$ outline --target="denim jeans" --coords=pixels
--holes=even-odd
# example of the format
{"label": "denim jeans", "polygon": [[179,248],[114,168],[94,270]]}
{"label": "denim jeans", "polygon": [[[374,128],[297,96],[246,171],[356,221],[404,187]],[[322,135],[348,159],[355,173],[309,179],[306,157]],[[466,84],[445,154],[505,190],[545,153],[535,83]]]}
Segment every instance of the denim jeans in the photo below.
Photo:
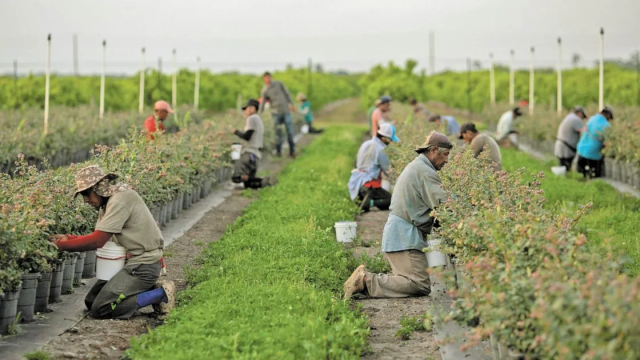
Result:
{"label": "denim jeans", "polygon": [[291,114],[287,112],[283,114],[272,114],[275,126],[276,127],[277,141],[276,147],[277,153],[281,153],[282,147],[284,141],[283,138],[282,129],[281,125],[285,125],[289,147],[290,154],[295,154],[295,145],[294,138],[295,132],[292,118]]}

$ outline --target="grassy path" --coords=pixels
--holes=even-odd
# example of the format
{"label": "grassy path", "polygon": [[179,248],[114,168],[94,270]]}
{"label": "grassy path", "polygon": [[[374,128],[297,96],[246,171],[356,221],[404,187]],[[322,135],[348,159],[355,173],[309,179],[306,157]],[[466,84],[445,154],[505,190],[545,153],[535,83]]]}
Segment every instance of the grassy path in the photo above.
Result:
{"label": "grassy path", "polygon": [[555,161],[540,161],[525,153],[514,150],[502,149],[503,168],[508,171],[524,167],[528,170],[526,174],[542,171],[546,172],[543,187],[548,202],[548,206],[559,211],[568,211],[574,213],[578,206],[589,203],[593,203],[593,207],[590,213],[581,219],[578,225],[578,230],[586,234],[594,244],[600,244],[608,240],[616,251],[626,255],[627,263],[625,269],[632,275],[640,275],[640,242],[637,237],[640,232],[640,200],[623,195],[603,181],[595,181],[585,182],[580,175],[573,173],[568,174],[566,178],[556,177],[550,172],[551,167],[556,165]]}
{"label": "grassy path", "polygon": [[336,125],[327,129],[326,133],[307,147],[303,155],[284,170],[276,187],[261,191],[260,200],[252,204],[219,241],[211,245],[201,258],[203,266],[188,277],[193,288],[184,292],[180,306],[161,327],[132,342],[131,358],[160,358],[183,359],[210,358],[357,358],[365,347],[368,331],[365,319],[350,310],[346,303],[339,300],[342,282],[348,275],[349,256],[335,240],[332,226],[335,221],[353,218],[354,208],[345,193],[344,179],[348,178],[361,138],[362,126]]}

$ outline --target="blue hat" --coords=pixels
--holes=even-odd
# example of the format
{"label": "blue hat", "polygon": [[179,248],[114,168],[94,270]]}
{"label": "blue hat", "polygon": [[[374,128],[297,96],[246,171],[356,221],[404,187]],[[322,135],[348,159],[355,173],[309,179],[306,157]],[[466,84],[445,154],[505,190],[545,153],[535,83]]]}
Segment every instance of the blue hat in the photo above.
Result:
{"label": "blue hat", "polygon": [[392,131],[393,131],[391,139],[394,142],[398,143],[400,141],[396,134],[397,132],[395,126],[391,125]]}
{"label": "blue hat", "polygon": [[392,99],[390,96],[382,96],[380,99],[380,103],[382,104],[389,103],[393,100]]}

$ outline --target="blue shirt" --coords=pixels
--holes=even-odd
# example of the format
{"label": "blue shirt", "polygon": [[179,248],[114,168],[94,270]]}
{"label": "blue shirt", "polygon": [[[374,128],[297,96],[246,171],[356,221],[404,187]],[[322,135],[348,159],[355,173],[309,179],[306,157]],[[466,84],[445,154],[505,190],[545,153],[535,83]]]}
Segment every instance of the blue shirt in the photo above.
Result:
{"label": "blue shirt", "polygon": [[380,172],[386,172],[390,167],[390,160],[383,150],[387,147],[379,138],[375,137],[362,144],[358,152],[357,159],[357,168],[352,171],[348,186],[352,201],[357,196],[360,189],[364,184],[372,180],[380,178]]}
{"label": "blue shirt", "polygon": [[310,123],[313,121],[313,114],[311,110],[310,102],[306,99],[301,106],[301,113],[304,114],[304,118],[305,122]]}
{"label": "blue shirt", "polygon": [[602,155],[601,151],[603,147],[604,135],[604,131],[611,126],[609,122],[602,114],[598,114],[591,117],[588,121],[586,127],[586,131],[584,131],[577,145],[577,149],[579,156],[591,160],[602,160]]}
{"label": "blue shirt", "polygon": [[449,136],[454,135],[458,135],[460,131],[460,127],[454,117],[450,116],[441,116],[441,119],[446,120],[447,124],[447,135]]}

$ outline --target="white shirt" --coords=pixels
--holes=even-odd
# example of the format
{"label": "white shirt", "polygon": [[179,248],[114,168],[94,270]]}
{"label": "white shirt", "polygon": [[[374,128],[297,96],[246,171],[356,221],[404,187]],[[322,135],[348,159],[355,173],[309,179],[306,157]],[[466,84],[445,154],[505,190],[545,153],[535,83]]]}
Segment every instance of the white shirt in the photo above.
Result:
{"label": "white shirt", "polygon": [[502,115],[499,120],[497,128],[496,136],[497,140],[501,140],[508,136],[512,130],[512,126],[514,118],[512,109]]}

